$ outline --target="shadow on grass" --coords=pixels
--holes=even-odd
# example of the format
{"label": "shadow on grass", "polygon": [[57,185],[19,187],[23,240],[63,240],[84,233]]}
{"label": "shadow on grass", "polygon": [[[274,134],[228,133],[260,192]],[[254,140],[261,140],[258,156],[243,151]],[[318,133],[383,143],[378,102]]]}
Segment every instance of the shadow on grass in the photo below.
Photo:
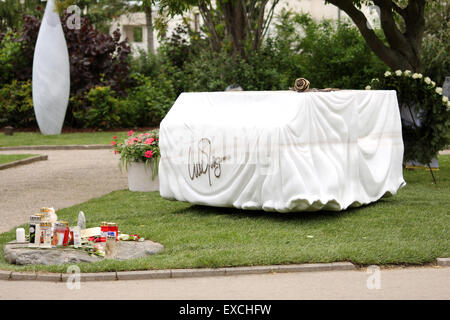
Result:
{"label": "shadow on grass", "polygon": [[180,209],[173,212],[175,214],[202,216],[226,216],[232,219],[247,219],[245,218],[272,220],[280,222],[289,221],[302,221],[333,220],[345,216],[347,217],[358,214],[362,210],[375,206],[380,203],[387,202],[386,200],[382,199],[380,201],[356,208],[352,208],[342,211],[326,211],[304,212],[289,212],[285,213],[277,212],[268,212],[260,210],[247,210],[225,207],[213,207],[202,205],[193,205],[187,208]]}

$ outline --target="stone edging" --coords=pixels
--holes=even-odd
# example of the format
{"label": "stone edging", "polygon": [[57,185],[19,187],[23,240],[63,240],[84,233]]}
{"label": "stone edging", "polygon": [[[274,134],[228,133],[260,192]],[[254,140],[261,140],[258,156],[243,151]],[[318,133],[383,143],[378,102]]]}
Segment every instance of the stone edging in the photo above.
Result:
{"label": "stone edging", "polygon": [[[180,269],[158,270],[113,272],[95,273],[83,273],[79,275],[82,282],[93,281],[141,280],[162,279],[187,278],[221,276],[246,275],[281,273],[316,272],[331,271],[343,271],[356,270],[355,265],[349,262],[337,262],[333,263],[313,264],[282,265],[246,267],[215,268],[191,269]],[[32,273],[28,272],[22,273],[13,271],[0,270],[0,280],[21,281],[65,282],[74,274],[43,273],[39,272]],[[437,258],[437,265],[441,267],[450,267],[450,258]]]}
{"label": "stone edging", "polygon": [[38,156],[32,157],[3,164],[0,165],[0,170],[3,170],[19,166],[28,164],[39,161],[43,161],[48,160],[48,156],[46,155],[40,155]]}
{"label": "stone edging", "polygon": [[109,145],[50,145],[44,146],[46,145],[42,146],[22,146],[4,147],[0,147],[0,151],[10,151],[31,150],[93,150],[110,149],[113,147]]}
{"label": "stone edging", "polygon": [[[308,272],[356,270],[356,266],[351,263],[347,262],[336,262],[338,263],[286,265],[272,266],[240,267],[225,268],[185,269],[156,270],[142,271],[116,272],[94,273],[84,273],[80,274],[80,278],[81,282],[92,281],[138,280],[201,277],[243,275],[281,273]],[[25,281],[38,281],[65,282],[70,277],[74,274],[43,273],[39,272],[29,273],[24,273],[0,270],[0,280]]]}
{"label": "stone edging", "polygon": [[437,261],[437,265],[443,267],[450,267],[450,258],[438,258]]}

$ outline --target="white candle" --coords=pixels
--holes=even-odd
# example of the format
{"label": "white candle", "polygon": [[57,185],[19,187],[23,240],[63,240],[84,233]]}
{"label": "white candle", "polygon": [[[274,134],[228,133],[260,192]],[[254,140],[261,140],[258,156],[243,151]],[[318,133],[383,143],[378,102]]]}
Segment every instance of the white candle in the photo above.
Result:
{"label": "white candle", "polygon": [[23,228],[19,228],[17,229],[16,230],[16,241],[19,243],[24,243],[26,242],[25,235],[25,230]]}

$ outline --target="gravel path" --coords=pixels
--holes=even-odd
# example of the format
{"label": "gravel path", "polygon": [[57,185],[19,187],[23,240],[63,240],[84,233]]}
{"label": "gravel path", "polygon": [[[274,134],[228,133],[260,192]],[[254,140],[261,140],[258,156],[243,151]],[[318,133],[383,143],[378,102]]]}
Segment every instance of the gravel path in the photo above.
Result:
{"label": "gravel path", "polygon": [[118,167],[118,157],[110,150],[65,150],[61,151],[51,150],[28,150],[26,151],[1,151],[0,154],[14,154],[23,153],[48,155],[49,160],[0,171],[0,233],[5,232],[18,225],[27,222],[30,215],[37,213],[41,207],[53,206],[57,210],[84,202],[90,199],[102,196],[113,191],[127,188],[127,178],[126,173],[122,174]]}

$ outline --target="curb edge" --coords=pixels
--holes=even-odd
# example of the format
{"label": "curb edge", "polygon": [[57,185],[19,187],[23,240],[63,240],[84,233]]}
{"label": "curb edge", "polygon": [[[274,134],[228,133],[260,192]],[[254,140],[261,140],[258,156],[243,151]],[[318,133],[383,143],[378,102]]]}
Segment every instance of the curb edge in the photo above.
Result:
{"label": "curb edge", "polygon": [[[105,272],[101,273],[80,273],[80,282],[97,281],[118,281],[141,280],[168,279],[196,278],[205,277],[244,275],[255,275],[266,274],[289,273],[312,272],[335,271],[342,271],[355,270],[356,266],[349,262],[337,262],[333,263],[284,265],[268,266],[240,267],[216,268],[190,269],[176,269],[156,270],[134,271]],[[71,276],[71,274],[55,273],[56,274],[49,273],[33,272],[23,273],[11,271],[0,271],[0,280],[15,281],[30,281],[53,282],[66,282]]]}
{"label": "curb edge", "polygon": [[0,147],[0,151],[11,151],[32,150],[95,150],[110,149],[113,147],[109,145],[39,145],[36,146],[20,146],[4,147]]}
{"label": "curb edge", "polygon": [[15,161],[0,165],[0,170],[4,170],[29,164],[40,161],[44,161],[48,160],[48,155],[41,155],[37,156]]}

